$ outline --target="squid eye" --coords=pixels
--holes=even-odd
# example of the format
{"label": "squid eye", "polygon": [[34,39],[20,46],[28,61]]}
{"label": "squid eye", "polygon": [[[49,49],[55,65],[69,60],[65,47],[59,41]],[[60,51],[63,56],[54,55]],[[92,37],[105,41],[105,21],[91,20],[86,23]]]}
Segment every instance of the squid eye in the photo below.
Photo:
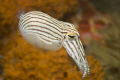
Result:
{"label": "squid eye", "polygon": [[74,38],[76,36],[67,35],[71,38]]}

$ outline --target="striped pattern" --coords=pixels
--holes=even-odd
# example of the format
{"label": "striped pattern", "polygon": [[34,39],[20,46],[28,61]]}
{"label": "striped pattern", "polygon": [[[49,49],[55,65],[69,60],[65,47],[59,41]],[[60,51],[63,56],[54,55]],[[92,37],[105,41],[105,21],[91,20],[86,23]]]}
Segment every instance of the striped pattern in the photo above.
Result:
{"label": "striped pattern", "polygon": [[35,34],[38,34],[40,39],[46,42],[46,43],[50,43],[54,41],[58,41],[59,39],[59,41],[63,39],[63,36],[61,32],[62,32],[62,28],[61,25],[60,25],[58,20],[56,20],[48,15],[44,13],[35,11],[31,11],[33,12],[29,12],[21,16],[20,19],[19,25],[22,30],[26,30],[31,32]]}
{"label": "striped pattern", "polygon": [[89,74],[90,70],[89,71],[89,66],[86,59],[83,47],[81,42],[79,38],[79,34],[77,30],[73,27],[70,28],[70,26],[68,29],[64,29],[65,31],[63,32],[67,32],[65,34],[69,31],[73,31],[77,34],[76,35],[75,39],[70,41],[71,40],[66,40],[63,42],[63,46],[66,50],[69,55],[70,58],[71,56],[70,60],[71,58],[74,60],[74,64],[75,62],[81,72],[84,73],[82,78],[83,78],[87,75],[85,74]]}
{"label": "striped pattern", "polygon": [[[79,69],[83,74],[83,78],[87,75],[85,74],[89,74],[89,68],[85,55],[83,47],[81,42],[79,38],[79,34],[77,30],[75,29],[74,25],[66,22],[59,21],[44,13],[36,11],[31,11],[33,12],[29,12],[25,14],[23,14],[20,16],[19,27],[19,28],[21,32],[21,33],[24,37],[24,33],[23,35],[22,32],[24,32],[29,33],[27,32],[33,33],[31,34],[38,36],[36,37],[41,39],[38,42],[36,39],[35,43],[36,42],[40,43],[41,41],[45,42],[44,46],[47,45],[46,49],[47,48],[50,47],[56,48],[54,47],[60,47],[57,49],[61,48],[61,45],[63,45],[63,46],[66,50],[68,54],[74,61]],[[71,38],[70,37],[68,33],[69,32],[74,32],[76,34],[75,37]],[[54,45],[51,43],[56,42]],[[52,44],[48,46],[47,44]]]}

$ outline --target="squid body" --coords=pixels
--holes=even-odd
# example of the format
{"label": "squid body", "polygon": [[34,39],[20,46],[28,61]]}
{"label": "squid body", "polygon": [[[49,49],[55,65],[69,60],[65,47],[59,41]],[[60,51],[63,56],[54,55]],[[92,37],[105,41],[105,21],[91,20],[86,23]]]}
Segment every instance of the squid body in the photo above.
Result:
{"label": "squid body", "polygon": [[85,74],[89,74],[90,71],[88,63],[86,59],[84,51],[83,46],[80,40],[78,31],[75,28],[73,24],[67,22],[59,21],[44,13],[39,11],[33,11],[29,12],[25,13],[27,14],[22,13],[19,18],[19,29],[23,38],[29,43],[32,45],[36,46],[35,47],[44,51],[56,51],[60,49],[63,46],[66,50],[70,58],[76,65],[78,70],[80,70],[83,74],[83,78],[87,75]]}

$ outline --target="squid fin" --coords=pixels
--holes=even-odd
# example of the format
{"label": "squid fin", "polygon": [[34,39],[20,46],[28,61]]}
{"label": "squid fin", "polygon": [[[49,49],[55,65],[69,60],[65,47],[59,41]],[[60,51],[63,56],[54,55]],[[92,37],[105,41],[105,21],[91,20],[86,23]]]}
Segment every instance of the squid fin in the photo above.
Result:
{"label": "squid fin", "polygon": [[25,14],[24,13],[23,7],[17,14],[17,16],[20,20],[20,16]]}

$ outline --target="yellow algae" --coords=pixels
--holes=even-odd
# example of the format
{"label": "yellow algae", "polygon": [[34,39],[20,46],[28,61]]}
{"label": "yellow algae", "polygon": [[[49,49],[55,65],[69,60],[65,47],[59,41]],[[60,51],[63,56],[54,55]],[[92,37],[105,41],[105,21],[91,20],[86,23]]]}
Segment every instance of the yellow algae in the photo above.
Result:
{"label": "yellow algae", "polygon": [[[11,41],[11,43],[16,43],[16,46],[12,46],[10,50],[6,52],[6,59],[4,71],[4,78],[7,80],[82,80],[82,75],[83,75],[80,71],[76,71],[76,67],[72,65],[71,64],[66,51],[67,50],[63,49],[63,48],[58,51],[54,52],[49,51],[49,52],[44,53],[41,51],[35,48],[31,45],[26,42],[20,35],[19,32],[14,41],[15,42]],[[87,56],[87,58],[90,68],[90,76],[87,75],[84,80],[103,80],[104,72],[103,73],[102,68],[99,63],[95,58],[91,56]],[[14,35],[13,33],[12,35]]]}

